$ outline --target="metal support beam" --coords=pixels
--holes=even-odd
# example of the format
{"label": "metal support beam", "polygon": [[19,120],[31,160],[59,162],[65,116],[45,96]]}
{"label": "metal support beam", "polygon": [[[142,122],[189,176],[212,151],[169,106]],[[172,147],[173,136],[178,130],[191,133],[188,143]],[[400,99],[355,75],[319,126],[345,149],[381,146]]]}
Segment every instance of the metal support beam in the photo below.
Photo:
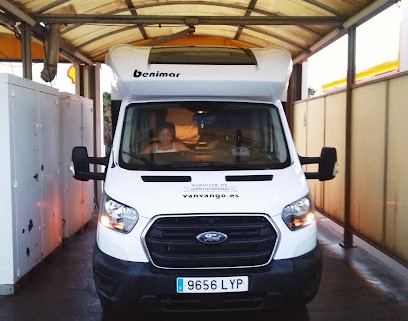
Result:
{"label": "metal support beam", "polygon": [[[258,0],[251,0],[248,6],[246,11],[245,12],[245,17],[250,17],[256,5],[257,1]],[[243,30],[243,26],[241,24],[238,29],[234,37],[235,40],[238,40],[241,35]]]}
{"label": "metal support beam", "polygon": [[31,34],[31,26],[27,23],[23,22],[21,26],[21,53],[23,68],[23,77],[32,80],[32,57]]}
{"label": "metal support beam", "polygon": [[31,26],[35,26],[37,21],[16,6],[10,2],[6,0],[0,0],[0,8],[4,9],[7,12],[16,17],[20,21],[26,22],[27,23]]}
{"label": "metal support beam", "polygon": [[[132,16],[136,16],[138,15],[133,3],[132,0],[125,0],[126,4],[127,5]],[[141,34],[145,40],[149,38],[146,32],[146,31],[142,25],[141,27],[140,25],[139,30]]]}
{"label": "metal support beam", "polygon": [[[100,70],[101,64],[99,63],[93,66],[88,66],[89,70],[89,89],[90,89],[88,97],[93,100],[93,135],[94,139],[93,144],[93,155],[98,156],[106,156],[102,154],[103,136],[103,104],[101,100],[102,95],[100,91]],[[94,197],[95,205],[99,205],[100,198],[102,194],[102,181],[94,180]],[[99,165],[95,165],[94,171],[101,172],[105,170],[104,166]]]}
{"label": "metal support beam", "polygon": [[350,200],[351,196],[351,160],[352,128],[352,88],[355,83],[356,67],[355,68],[356,56],[356,25],[352,25],[348,30],[348,65],[347,74],[346,97],[346,120],[345,165],[345,187],[344,206],[345,210],[344,217],[344,230],[343,241],[340,245],[346,249],[354,247],[350,221],[351,215],[351,204]]}
{"label": "metal support beam", "polygon": [[[17,6],[6,0],[0,0],[0,8],[4,10],[6,14],[13,18],[15,21],[11,20],[7,20],[6,26],[10,24],[9,28],[12,29],[16,21],[21,21],[23,25],[27,24],[32,27],[30,31],[32,39],[33,39],[41,43],[43,42],[43,38],[44,30],[42,26],[40,26],[34,18],[17,7]],[[89,65],[93,65],[95,63],[93,61],[77,50],[64,42],[65,41],[60,40],[60,51],[62,56],[70,61],[82,63],[83,62]],[[25,31],[21,30],[21,34]],[[24,58],[24,55],[21,56]],[[2,20],[4,20],[2,16]],[[42,22],[44,21],[38,20]]]}
{"label": "metal support beam", "polygon": [[167,42],[178,39],[183,37],[187,37],[189,35],[193,32],[191,28],[190,27],[186,29],[176,33],[160,38],[149,43],[150,46],[155,46],[160,45]]}
{"label": "metal support beam", "polygon": [[328,25],[337,26],[341,25],[345,22],[345,18],[341,17],[327,16],[240,16],[201,16],[197,17],[183,16],[143,15],[145,16],[113,15],[98,15],[84,14],[80,15],[60,14],[38,14],[34,16],[36,20],[46,23],[75,24],[119,24],[150,25],[168,24],[175,25],[189,25],[189,21],[194,20],[196,25],[261,25]]}
{"label": "metal support beam", "polygon": [[83,97],[89,98],[91,90],[90,85],[91,84],[90,79],[90,66],[88,65],[79,65],[79,75],[80,83],[79,88],[80,90],[78,94]]}

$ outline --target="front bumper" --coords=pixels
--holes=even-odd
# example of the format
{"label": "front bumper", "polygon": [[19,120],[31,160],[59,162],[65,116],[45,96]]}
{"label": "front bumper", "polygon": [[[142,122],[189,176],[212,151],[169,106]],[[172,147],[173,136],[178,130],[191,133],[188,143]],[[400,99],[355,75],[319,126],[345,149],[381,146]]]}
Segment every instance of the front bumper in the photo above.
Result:
{"label": "front bumper", "polygon": [[[102,304],[105,308],[126,309],[134,308],[142,311],[151,312],[210,311],[222,311],[275,310],[302,305],[313,299],[317,292],[320,283],[322,268],[322,255],[319,247],[304,255],[291,259],[273,261],[265,267],[240,269],[168,270],[158,269],[147,263],[130,262],[116,259],[105,254],[96,245],[93,256],[93,270],[96,289]],[[177,294],[176,289],[176,277],[200,277],[232,276],[235,275],[249,275],[249,292],[239,293],[193,294]]]}

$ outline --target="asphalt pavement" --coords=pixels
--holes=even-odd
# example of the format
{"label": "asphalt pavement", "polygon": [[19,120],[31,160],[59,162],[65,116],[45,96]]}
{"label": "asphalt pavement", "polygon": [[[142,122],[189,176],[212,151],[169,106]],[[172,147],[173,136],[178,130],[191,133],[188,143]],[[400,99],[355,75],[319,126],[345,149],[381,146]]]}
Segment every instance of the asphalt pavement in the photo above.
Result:
{"label": "asphalt pavement", "polygon": [[295,311],[260,313],[199,313],[177,314],[145,315],[132,314],[128,315],[104,314],[99,302],[93,283],[91,257],[95,242],[96,218],[92,219],[79,233],[64,242],[62,246],[41,263],[19,282],[16,294],[11,296],[0,296],[0,321],[126,321],[130,320],[169,321],[193,320],[198,321],[224,321],[228,320],[241,321],[255,320],[282,321],[364,321],[368,320],[379,321],[408,321],[408,281],[406,269],[396,271],[390,264],[386,264],[359,246],[349,249],[342,248],[339,244],[342,240],[341,231],[337,228],[333,228],[333,223],[323,216],[318,217],[319,240],[323,251],[323,275],[320,289],[315,299],[304,308]]}

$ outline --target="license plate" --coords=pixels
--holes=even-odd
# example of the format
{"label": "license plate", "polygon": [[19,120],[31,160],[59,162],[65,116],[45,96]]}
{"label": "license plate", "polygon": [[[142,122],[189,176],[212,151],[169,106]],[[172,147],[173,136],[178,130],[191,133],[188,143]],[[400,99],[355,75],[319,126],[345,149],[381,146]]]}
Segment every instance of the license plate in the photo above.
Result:
{"label": "license plate", "polygon": [[248,291],[248,276],[235,276],[231,277],[178,277],[176,280],[176,287],[177,293],[216,293],[239,292],[244,292]]}

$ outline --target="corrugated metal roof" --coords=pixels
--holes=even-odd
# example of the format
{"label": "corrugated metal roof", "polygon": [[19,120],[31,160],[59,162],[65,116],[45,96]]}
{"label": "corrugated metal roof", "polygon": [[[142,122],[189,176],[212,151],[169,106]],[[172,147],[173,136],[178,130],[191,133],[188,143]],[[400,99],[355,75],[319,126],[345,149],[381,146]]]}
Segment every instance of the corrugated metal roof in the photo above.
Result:
{"label": "corrugated metal roof", "polygon": [[[21,25],[19,21],[24,20],[29,24],[38,44],[42,42],[47,24],[59,24],[61,38],[60,49],[64,58],[88,62],[102,62],[109,48],[116,44],[128,44],[141,45],[154,44],[166,45],[197,44],[234,45],[252,47],[261,47],[276,46],[286,48],[295,60],[300,60],[330,41],[343,34],[348,26],[368,18],[395,3],[395,0],[273,0],[120,0],[0,0],[0,60],[19,60],[19,40]],[[41,50],[33,48],[33,60],[42,56]]]}

